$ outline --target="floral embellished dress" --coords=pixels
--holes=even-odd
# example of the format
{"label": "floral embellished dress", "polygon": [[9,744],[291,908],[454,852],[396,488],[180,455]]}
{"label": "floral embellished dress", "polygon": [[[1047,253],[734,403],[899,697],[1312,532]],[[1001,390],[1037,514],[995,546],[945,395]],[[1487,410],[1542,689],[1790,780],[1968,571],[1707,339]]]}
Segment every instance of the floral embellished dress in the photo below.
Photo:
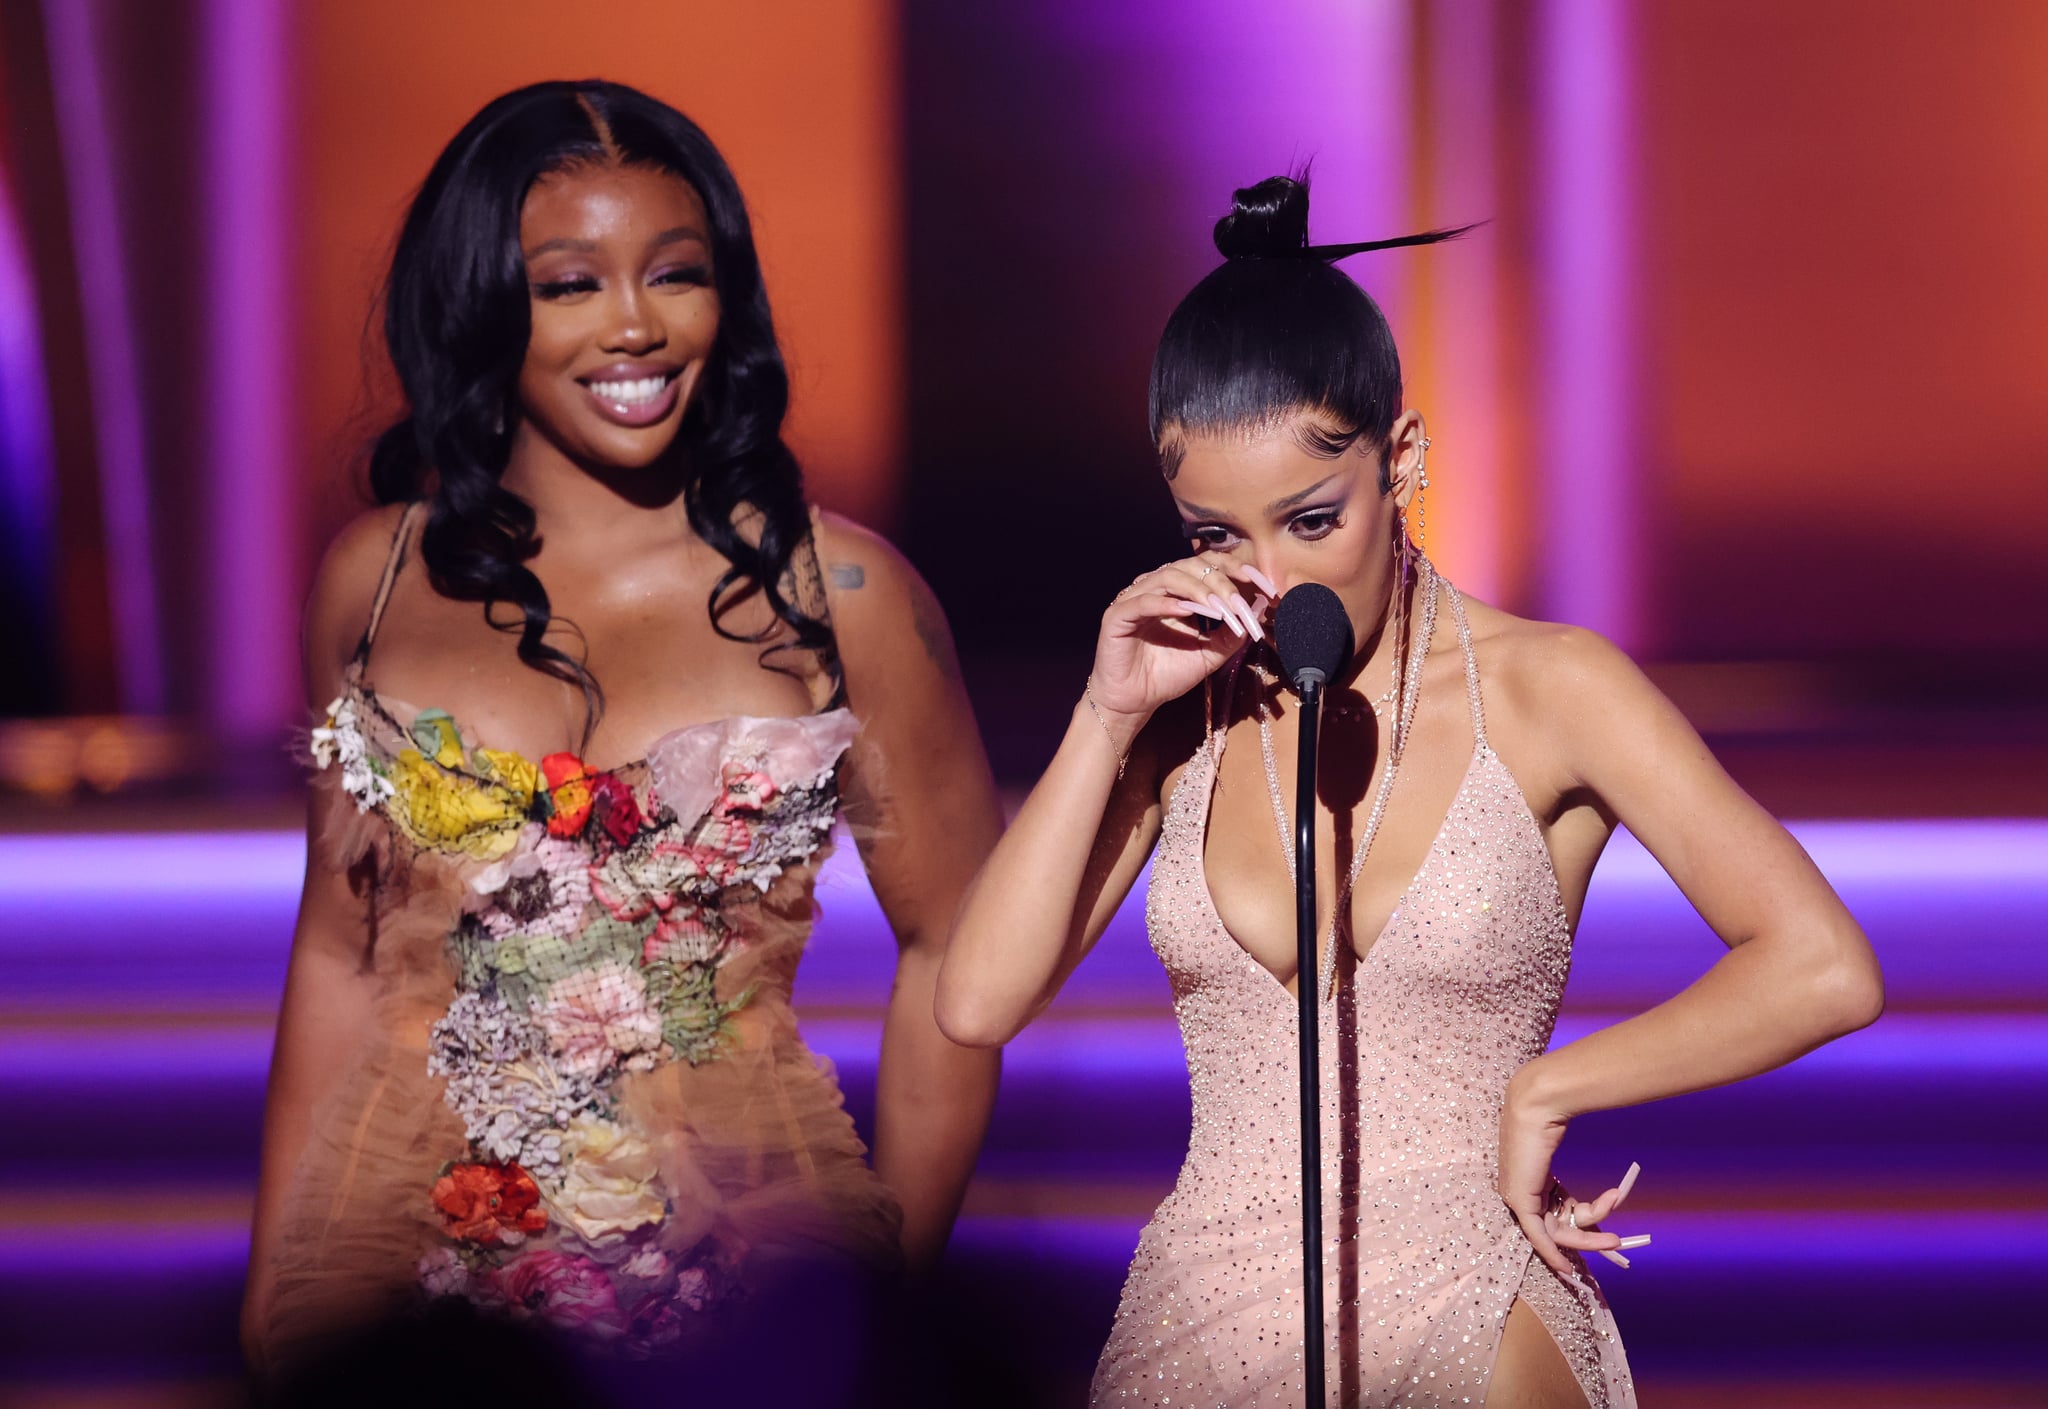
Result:
{"label": "floral embellished dress", "polygon": [[[805,1048],[790,1007],[791,985],[813,921],[813,886],[837,811],[836,767],[858,724],[844,706],[799,718],[724,718],[669,733],[639,763],[599,772],[568,752],[531,760],[486,746],[446,713],[381,698],[364,678],[372,641],[410,535],[406,516],[343,693],[310,738],[316,785],[345,791],[347,824],[314,862],[372,876],[369,964],[376,978],[376,1034],[315,1115],[279,1228],[269,1342],[285,1349],[432,1297],[458,1296],[516,1318],[534,1317],[628,1356],[684,1349],[716,1330],[765,1269],[821,1258],[884,1271],[896,1262],[901,1211],[868,1166],[830,1065]],[[836,669],[826,660],[815,692],[836,703]]]}

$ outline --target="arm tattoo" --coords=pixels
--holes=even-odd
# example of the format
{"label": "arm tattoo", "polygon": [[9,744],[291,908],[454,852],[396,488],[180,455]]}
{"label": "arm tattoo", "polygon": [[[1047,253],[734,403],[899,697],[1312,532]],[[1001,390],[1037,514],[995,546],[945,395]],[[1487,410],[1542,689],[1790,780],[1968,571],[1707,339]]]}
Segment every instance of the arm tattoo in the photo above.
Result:
{"label": "arm tattoo", "polygon": [[857,564],[832,563],[828,569],[833,585],[842,590],[856,590],[864,587],[865,577],[864,568]]}

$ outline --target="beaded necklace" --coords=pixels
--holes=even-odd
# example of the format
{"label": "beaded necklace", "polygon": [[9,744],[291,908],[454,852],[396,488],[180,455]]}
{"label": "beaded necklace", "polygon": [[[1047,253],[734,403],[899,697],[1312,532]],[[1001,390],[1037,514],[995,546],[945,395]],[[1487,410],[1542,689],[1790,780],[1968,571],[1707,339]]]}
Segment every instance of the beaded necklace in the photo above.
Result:
{"label": "beaded necklace", "polygon": [[[1419,696],[1421,673],[1435,629],[1439,579],[1428,559],[1418,558],[1419,628],[1409,640],[1405,678],[1401,670],[1401,652],[1397,645],[1392,662],[1393,679],[1387,694],[1399,694],[1389,739],[1388,758],[1365,825],[1340,888],[1327,933],[1321,946],[1319,996],[1326,1000],[1334,991],[1334,947],[1340,918],[1346,914],[1353,887],[1377,835],[1405,747]],[[1296,876],[1296,859],[1272,741],[1273,717],[1262,690],[1257,704],[1261,750],[1275,823],[1291,880]],[[1400,614],[1398,585],[1391,618]],[[1303,805],[1314,805],[1310,798]]]}

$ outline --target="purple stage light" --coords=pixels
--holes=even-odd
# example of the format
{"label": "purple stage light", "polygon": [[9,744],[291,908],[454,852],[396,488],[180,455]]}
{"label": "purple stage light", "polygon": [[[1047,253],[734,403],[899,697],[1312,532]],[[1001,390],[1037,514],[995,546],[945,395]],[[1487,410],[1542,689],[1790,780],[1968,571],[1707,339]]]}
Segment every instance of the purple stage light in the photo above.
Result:
{"label": "purple stage light", "polygon": [[122,707],[132,714],[160,714],[167,702],[162,650],[139,373],[115,179],[115,155],[107,125],[96,20],[106,7],[72,0],[44,0],[43,13],[79,278],[80,308],[92,334],[86,344],[91,385],[78,391],[92,403],[99,459],[99,484]]}
{"label": "purple stage light", "polygon": [[1631,151],[1633,54],[1628,0],[1546,0],[1539,6],[1541,131],[1540,244],[1543,373],[1538,478],[1544,511],[1538,559],[1544,566],[1542,612],[1602,632],[1627,648],[1641,647],[1643,582],[1637,561],[1639,490],[1637,347],[1633,288],[1636,239]]}
{"label": "purple stage light", "polygon": [[298,718],[294,617],[298,596],[293,559],[291,414],[297,361],[291,354],[293,323],[287,308],[286,218],[290,187],[291,102],[285,90],[289,60],[285,0],[207,0],[205,37],[209,113],[208,182],[212,344],[209,371],[213,398],[207,520],[213,535],[208,577],[208,713],[215,738],[260,748]]}
{"label": "purple stage light", "polygon": [[25,237],[17,216],[15,193],[0,182],[0,511],[0,523],[16,589],[28,595],[15,609],[33,621],[44,622],[55,590],[52,543],[55,539],[56,489],[39,313]]}

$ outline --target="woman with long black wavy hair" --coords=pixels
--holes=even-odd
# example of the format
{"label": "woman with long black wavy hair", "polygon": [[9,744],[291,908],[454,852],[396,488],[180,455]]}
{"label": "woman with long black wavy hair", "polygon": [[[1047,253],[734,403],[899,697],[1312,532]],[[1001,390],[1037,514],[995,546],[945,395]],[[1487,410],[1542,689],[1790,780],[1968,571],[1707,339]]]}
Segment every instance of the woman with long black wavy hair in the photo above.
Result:
{"label": "woman with long black wavy hair", "polygon": [[[994,1096],[995,1060],[949,1044],[931,1017],[935,977],[953,906],[1001,827],[987,766],[938,607],[909,565],[878,537],[807,506],[797,463],[779,435],[789,392],[740,190],[706,134],[668,106],[614,83],[553,81],[490,102],[444,150],[410,208],[389,276],[384,331],[408,408],[373,450],[374,509],[342,531],[316,578],[303,633],[314,773],[307,874],[273,1061],[244,1329],[252,1357],[272,1364],[408,1306],[450,1302],[572,1332],[572,1342],[632,1356],[667,1356],[730,1341],[792,1286],[855,1315],[875,1276],[931,1263],[945,1243]],[[880,1066],[875,1164],[870,1170],[832,1074],[803,1046],[788,1004],[819,867],[841,802],[901,951]]]}

